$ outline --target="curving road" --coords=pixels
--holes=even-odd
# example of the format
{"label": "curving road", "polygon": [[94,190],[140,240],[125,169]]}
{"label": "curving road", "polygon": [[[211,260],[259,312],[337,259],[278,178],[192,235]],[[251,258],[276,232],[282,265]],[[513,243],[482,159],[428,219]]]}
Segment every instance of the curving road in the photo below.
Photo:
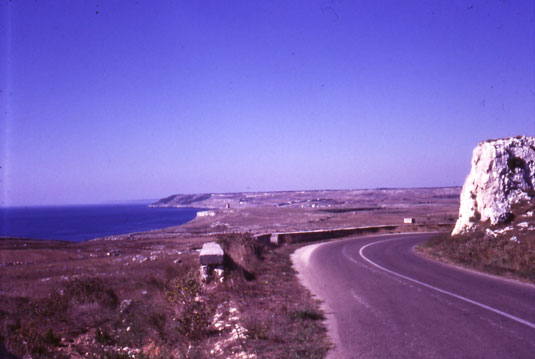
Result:
{"label": "curving road", "polygon": [[306,286],[315,294],[323,300],[328,316],[329,331],[335,340],[336,348],[330,357],[338,359],[347,358],[535,358],[535,286],[515,282],[481,274],[436,262],[417,255],[412,249],[417,244],[429,238],[434,234],[405,234],[397,235],[359,237],[308,246],[300,249],[293,255],[294,264]]}

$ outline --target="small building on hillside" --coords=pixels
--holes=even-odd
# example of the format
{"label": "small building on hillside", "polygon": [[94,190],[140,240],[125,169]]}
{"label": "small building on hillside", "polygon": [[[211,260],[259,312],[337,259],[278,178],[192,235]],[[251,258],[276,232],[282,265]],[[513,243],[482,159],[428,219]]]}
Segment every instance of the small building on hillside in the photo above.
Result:
{"label": "small building on hillside", "polygon": [[196,213],[197,217],[214,216],[216,215],[215,211],[200,211]]}

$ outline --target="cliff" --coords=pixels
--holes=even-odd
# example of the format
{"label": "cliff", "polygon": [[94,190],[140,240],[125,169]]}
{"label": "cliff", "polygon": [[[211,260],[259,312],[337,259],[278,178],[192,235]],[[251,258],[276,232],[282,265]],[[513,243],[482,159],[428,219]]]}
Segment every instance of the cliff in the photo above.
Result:
{"label": "cliff", "polygon": [[535,137],[518,136],[518,137],[485,141],[478,144],[473,152],[470,172],[461,191],[459,217],[451,235],[455,235],[474,230],[480,222],[489,222],[493,225],[506,222],[512,219],[512,205],[535,198]]}
{"label": "cliff", "polygon": [[176,194],[161,199],[151,205],[151,206],[156,207],[194,207],[199,205],[199,203],[210,199],[213,196],[210,194]]}

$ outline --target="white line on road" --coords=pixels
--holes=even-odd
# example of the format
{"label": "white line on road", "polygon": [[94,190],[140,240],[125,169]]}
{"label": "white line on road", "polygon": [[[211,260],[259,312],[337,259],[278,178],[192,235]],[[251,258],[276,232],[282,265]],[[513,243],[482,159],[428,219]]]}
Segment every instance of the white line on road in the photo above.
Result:
{"label": "white line on road", "polygon": [[369,263],[378,268],[382,270],[391,274],[412,282],[433,290],[450,296],[469,303],[510,319],[519,323],[535,329],[535,324],[507,313],[486,305],[462,296],[439,288],[433,286],[388,269],[383,267],[372,261],[363,254],[364,249],[373,245],[389,241],[398,240],[397,238],[394,239],[384,240],[376,242],[370,243],[362,247],[359,251],[360,256]]}

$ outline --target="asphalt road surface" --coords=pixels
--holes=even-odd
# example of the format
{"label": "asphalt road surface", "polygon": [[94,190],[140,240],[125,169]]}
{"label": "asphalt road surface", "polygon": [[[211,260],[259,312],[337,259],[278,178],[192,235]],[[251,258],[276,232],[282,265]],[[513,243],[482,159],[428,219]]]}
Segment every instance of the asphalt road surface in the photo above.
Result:
{"label": "asphalt road surface", "polygon": [[443,264],[421,257],[412,250],[415,245],[429,238],[433,234],[407,234],[401,235],[358,237],[305,247],[298,250],[294,256],[294,262],[305,284],[323,300],[328,313],[328,325],[337,347],[329,358],[535,358],[535,286],[489,276]]}

